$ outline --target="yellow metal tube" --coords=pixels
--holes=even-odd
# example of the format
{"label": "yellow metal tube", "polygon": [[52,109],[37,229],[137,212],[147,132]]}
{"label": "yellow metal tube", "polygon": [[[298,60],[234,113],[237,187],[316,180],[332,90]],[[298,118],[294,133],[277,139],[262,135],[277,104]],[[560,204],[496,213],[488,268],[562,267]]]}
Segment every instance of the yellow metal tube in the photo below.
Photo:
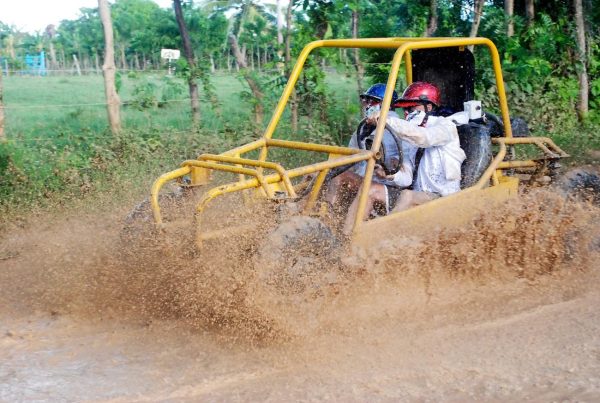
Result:
{"label": "yellow metal tube", "polygon": [[533,144],[537,146],[541,149],[546,153],[553,156],[555,154],[560,157],[568,157],[569,155],[565,152],[557,145],[555,144],[553,140],[547,137],[525,137],[521,138],[515,138],[505,139],[499,138],[494,140],[497,142],[503,142],[506,144]]}
{"label": "yellow metal tube", "polygon": [[[182,163],[182,165],[187,166],[197,166],[205,168],[209,168],[215,170],[219,170],[234,173],[238,173],[246,175],[255,177],[266,193],[268,197],[273,197],[273,193],[262,175],[255,170],[241,167],[221,164],[205,161],[191,160],[187,160]],[[279,174],[277,178],[279,181]]]}
{"label": "yellow metal tube", "polygon": [[210,154],[203,154],[198,158],[202,160],[211,160],[252,166],[261,167],[274,170],[278,172],[290,197],[297,197],[289,177],[283,167],[279,164],[273,162],[261,161],[236,157]]}
{"label": "yellow metal tube", "polygon": [[497,154],[479,180],[473,187],[482,188],[488,186],[490,179],[506,155],[506,147],[503,143],[499,143],[500,148]]}
{"label": "yellow metal tube", "polygon": [[226,155],[233,156],[243,154],[254,150],[258,148],[259,148],[265,144],[265,140],[266,139],[263,138],[256,140],[228,151],[221,154],[222,155]]}
{"label": "yellow metal tube", "polygon": [[359,199],[358,206],[354,220],[354,224],[352,232],[354,235],[358,230],[363,221],[363,217],[368,197],[370,185],[371,183],[375,161],[373,157],[367,161],[367,165],[363,182],[361,189],[359,193]]}
{"label": "yellow metal tube", "polygon": [[312,151],[344,155],[351,155],[359,153],[361,151],[358,149],[352,148],[319,144],[285,140],[273,139],[266,139],[266,144],[270,146],[308,151]]}
{"label": "yellow metal tube", "polygon": [[160,190],[165,183],[169,181],[183,176],[191,172],[191,167],[183,167],[164,174],[159,177],[153,184],[151,190],[151,206],[153,213],[154,220],[157,226],[162,225],[162,219],[160,211],[160,207],[158,202],[158,198]]}
{"label": "yellow metal tube", "polygon": [[408,86],[409,85],[413,82],[412,59],[412,55],[410,51],[407,51],[405,57],[405,68],[406,70],[405,75],[407,82]]}
{"label": "yellow metal tube", "polygon": [[358,162],[366,160],[370,158],[374,155],[371,151],[362,151],[356,154],[343,157],[333,160],[328,160],[302,167],[300,167],[288,170],[288,175],[292,178],[308,174],[326,169]]}
{"label": "yellow metal tube", "polygon": [[314,206],[326,177],[330,170],[328,169],[323,169],[318,175],[316,179],[304,209],[304,212],[307,213],[311,211]]}
{"label": "yellow metal tube", "polygon": [[[342,157],[332,160],[325,161],[293,169],[288,171],[288,176],[292,178],[335,167],[362,161],[371,158],[372,152],[364,151],[353,155]],[[252,172],[254,179],[251,179],[219,186],[210,190],[203,196],[196,209],[200,213],[203,211],[207,203],[215,197],[224,194],[236,191],[254,188],[261,185],[253,170],[247,170]],[[264,182],[268,184],[271,183],[279,182],[280,178],[279,174],[273,174],[264,177]],[[198,163],[207,164],[207,162],[193,161],[189,161]],[[230,168],[234,169],[238,167],[231,166]]]}
{"label": "yellow metal tube", "polygon": [[498,165],[498,169],[503,169],[524,168],[528,168],[537,167],[538,165],[539,164],[532,160],[529,160],[525,161],[504,161],[502,162]]}

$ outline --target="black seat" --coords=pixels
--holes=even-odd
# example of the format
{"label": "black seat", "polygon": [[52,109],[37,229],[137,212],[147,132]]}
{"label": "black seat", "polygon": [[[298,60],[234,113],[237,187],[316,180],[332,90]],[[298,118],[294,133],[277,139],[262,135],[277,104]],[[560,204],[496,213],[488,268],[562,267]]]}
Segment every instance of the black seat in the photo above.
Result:
{"label": "black seat", "polygon": [[457,126],[460,144],[466,155],[466,158],[462,165],[461,172],[462,170],[461,188],[466,188],[475,184],[481,177],[492,161],[491,127],[487,125],[473,122],[466,124]]}
{"label": "black seat", "polygon": [[[440,87],[442,98],[440,103],[446,107],[440,111],[440,115],[445,116],[464,109],[464,102],[474,100],[475,61],[472,53],[466,47],[451,47],[447,48],[425,49],[412,51],[413,80],[430,82]],[[479,180],[491,162],[492,158],[492,150],[491,137],[499,132],[497,122],[478,120],[457,127],[461,146],[465,152],[466,158],[461,168],[462,174],[461,187],[466,188],[471,186]]]}

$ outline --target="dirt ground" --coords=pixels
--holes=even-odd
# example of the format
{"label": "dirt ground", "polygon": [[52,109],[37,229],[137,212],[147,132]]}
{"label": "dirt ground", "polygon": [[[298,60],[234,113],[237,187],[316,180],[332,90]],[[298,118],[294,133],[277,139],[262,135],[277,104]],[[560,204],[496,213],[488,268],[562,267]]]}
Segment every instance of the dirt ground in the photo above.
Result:
{"label": "dirt ground", "polygon": [[598,210],[590,205],[567,202],[539,193],[477,219],[458,232],[434,232],[427,239],[393,238],[376,250],[347,255],[348,275],[318,295],[294,296],[289,308],[262,303],[264,288],[254,283],[253,255],[257,243],[247,239],[235,241],[235,246],[214,244],[202,255],[190,252],[182,238],[149,252],[121,238],[121,213],[78,213],[65,218],[41,217],[4,235],[0,244],[0,401],[289,401],[579,401],[600,401],[600,256],[597,251],[600,222]]}

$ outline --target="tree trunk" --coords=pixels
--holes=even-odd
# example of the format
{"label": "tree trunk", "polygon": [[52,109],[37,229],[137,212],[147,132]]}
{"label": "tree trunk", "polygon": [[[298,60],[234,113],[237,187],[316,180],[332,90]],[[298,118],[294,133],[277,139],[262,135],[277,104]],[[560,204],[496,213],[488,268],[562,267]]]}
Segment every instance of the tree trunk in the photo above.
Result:
{"label": "tree trunk", "polygon": [[284,75],[284,64],[282,63],[283,55],[283,46],[284,42],[283,37],[283,19],[282,0],[276,0],[277,27],[277,68],[280,75]]}
{"label": "tree trunk", "polygon": [[257,69],[260,73],[261,69],[261,50],[259,45],[258,44],[256,48],[257,52]]}
{"label": "tree trunk", "polygon": [[122,69],[127,69],[127,62],[125,52],[125,46],[126,45],[122,44],[119,46],[120,52],[120,56],[121,62],[120,64]]}
{"label": "tree trunk", "polygon": [[2,68],[0,65],[0,143],[5,141],[7,139],[6,138],[4,130],[4,121],[5,123],[4,114],[3,93],[3,86],[2,82],[3,76]]}
{"label": "tree trunk", "polygon": [[254,105],[255,123],[259,125],[262,123],[264,115],[264,111],[262,103],[264,96],[257,81],[254,78],[248,68],[246,61],[238,46],[237,38],[232,34],[230,34],[228,39],[233,52],[242,75],[248,84],[255,99]]}
{"label": "tree trunk", "polygon": [[578,62],[577,71],[579,82],[579,92],[577,108],[578,115],[580,120],[583,120],[586,116],[588,112],[589,95],[586,53],[586,42],[582,0],[574,0],[574,5],[576,26],[577,52]]}
{"label": "tree trunk", "polygon": [[532,27],[533,25],[535,14],[534,0],[525,0],[525,12],[526,16],[527,26],[528,29]]}
{"label": "tree trunk", "polygon": [[[364,68],[360,59],[360,49],[357,48],[353,49],[354,61],[357,77],[357,88],[359,97],[363,92],[363,88]],[[358,5],[355,5],[357,9],[352,11],[352,38],[358,38],[359,26],[359,18]]]}
{"label": "tree trunk", "polygon": [[95,62],[95,66],[96,74],[100,71],[99,63],[99,59],[97,51],[95,51],[94,58]]}
{"label": "tree trunk", "polygon": [[103,69],[108,118],[110,127],[113,134],[117,134],[121,130],[120,109],[120,100],[116,88],[115,82],[116,68],[114,58],[114,40],[112,23],[108,0],[98,0],[98,8],[104,31],[105,45],[105,51]]}
{"label": "tree trunk", "polygon": [[173,5],[180,34],[182,38],[184,54],[188,63],[190,71],[188,78],[188,84],[190,96],[192,112],[192,115],[194,126],[198,126],[200,122],[200,109],[198,91],[198,87],[196,81],[197,70],[190,38],[185,22],[182,11],[181,0],[173,0]]}
{"label": "tree trunk", "polygon": [[505,0],[504,3],[504,9],[507,21],[507,36],[511,38],[514,34],[514,23],[513,19],[514,9],[514,0]]}
{"label": "tree trunk", "polygon": [[427,37],[435,36],[434,35],[437,30],[438,24],[437,1],[438,0],[431,0],[430,3],[430,16],[427,28],[425,34],[426,38]]}
{"label": "tree trunk", "polygon": [[[484,4],[484,0],[474,0],[474,9],[473,20],[470,32],[469,37],[477,37],[478,30],[480,23]],[[468,47],[470,51],[473,51],[473,47],[472,45]]]}
{"label": "tree trunk", "polygon": [[58,65],[57,60],[55,48],[53,43],[51,39],[49,42],[49,46],[51,65],[51,69],[56,70],[58,69]]}
{"label": "tree trunk", "polygon": [[[286,25],[285,50],[285,67],[286,73],[289,77],[292,69],[291,62],[291,40],[292,18],[292,11],[295,1],[296,0],[290,0],[288,6],[286,13]],[[294,90],[291,95],[290,100],[291,124],[293,133],[296,133],[298,130],[298,105],[296,91]]]}
{"label": "tree trunk", "polygon": [[67,68],[67,61],[66,56],[64,50],[64,48],[61,48],[61,57],[62,69],[66,70]]}
{"label": "tree trunk", "polygon": [[[81,70],[81,69],[77,55],[73,54],[74,66],[79,77],[80,76],[82,75]],[[113,58],[114,56],[114,50],[113,52]],[[105,40],[106,42],[106,39]]]}

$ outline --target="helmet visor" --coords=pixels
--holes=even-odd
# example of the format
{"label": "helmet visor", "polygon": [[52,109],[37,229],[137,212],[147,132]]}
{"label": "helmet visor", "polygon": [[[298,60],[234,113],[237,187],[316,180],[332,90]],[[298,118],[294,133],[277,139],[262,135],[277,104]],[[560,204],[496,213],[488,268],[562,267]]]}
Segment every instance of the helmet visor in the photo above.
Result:
{"label": "helmet visor", "polygon": [[423,105],[423,103],[410,100],[399,100],[395,105],[394,103],[394,107],[399,108],[403,108],[412,107],[420,105]]}
{"label": "helmet visor", "polygon": [[375,105],[381,103],[381,100],[377,98],[370,96],[366,95],[362,95],[360,96],[361,104],[367,106]]}

